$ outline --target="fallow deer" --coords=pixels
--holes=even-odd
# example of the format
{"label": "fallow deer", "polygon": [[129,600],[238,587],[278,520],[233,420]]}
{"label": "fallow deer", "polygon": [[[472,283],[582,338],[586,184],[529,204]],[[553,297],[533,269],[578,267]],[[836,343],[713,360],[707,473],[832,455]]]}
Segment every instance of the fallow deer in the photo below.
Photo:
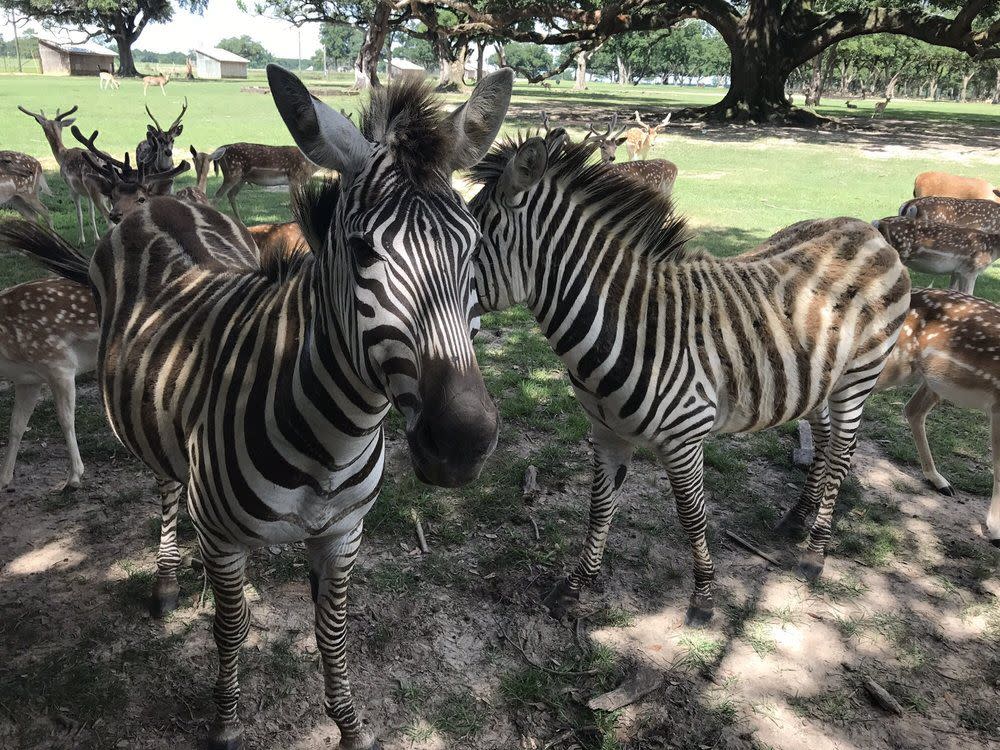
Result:
{"label": "fallow deer", "polygon": [[845,101],[845,107],[849,109],[858,109],[857,105],[853,103],[853,101],[849,99]]}
{"label": "fallow deer", "polygon": [[63,279],[42,279],[21,284],[0,292],[0,379],[13,382],[14,397],[6,455],[0,473],[0,488],[12,483],[17,454],[30,417],[45,385],[51,389],[57,417],[66,441],[70,467],[64,488],[79,488],[84,469],[75,434],[75,377],[96,368],[99,336],[98,318],[91,290],[84,285]]}
{"label": "fallow deer", "polygon": [[48,210],[39,197],[39,193],[50,194],[40,162],[29,155],[14,151],[0,151],[0,207],[7,205],[16,210],[28,220],[43,221],[51,227],[51,219]]}
{"label": "fallow deer", "polygon": [[[144,164],[148,173],[165,173],[170,171],[173,166],[172,151],[175,139],[182,133],[183,129],[182,119],[188,107],[186,96],[183,105],[179,114],[167,129],[163,129],[147,105],[145,109],[153,124],[147,124],[147,132],[145,140],[141,141],[136,147],[135,153],[137,165]],[[166,180],[156,184],[157,194],[169,194],[172,189],[172,180]]]}
{"label": "fallow deer", "polygon": [[954,490],[948,480],[937,471],[926,435],[926,416],[943,398],[962,407],[986,411],[990,415],[994,479],[992,497],[986,523],[987,536],[993,546],[1000,546],[1000,305],[950,290],[919,289],[912,292],[910,309],[896,345],[876,385],[876,391],[916,381],[920,387],[904,407],[904,415],[910,425],[925,479],[940,493],[951,496]]}
{"label": "fallow deer", "polygon": [[235,199],[244,184],[263,186],[288,185],[293,192],[303,187],[318,168],[304,157],[301,151],[295,146],[277,146],[240,142],[223,146],[210,153],[200,153],[192,146],[199,188],[204,189],[207,180],[209,164],[213,165],[217,174],[221,169],[223,182],[213,197],[214,203],[227,196],[234,215],[241,221]]}
{"label": "fallow deer", "polygon": [[165,182],[171,183],[176,176],[189,169],[190,165],[185,161],[163,172],[154,172],[149,164],[138,161],[137,169],[131,167],[129,154],[126,153],[124,161],[117,160],[109,154],[98,149],[95,143],[99,132],[95,130],[89,138],[85,138],[74,124],[72,131],[75,138],[87,147],[89,152],[84,157],[100,177],[102,193],[111,203],[109,218],[116,225],[129,213],[156,195],[164,195],[159,186]]}
{"label": "fallow deer", "polygon": [[873,225],[898,252],[903,263],[914,270],[931,274],[950,274],[950,288],[972,296],[978,276],[1000,257],[1000,235],[947,224],[923,222],[897,216],[874,221]]}
{"label": "fallow deer", "polygon": [[196,186],[188,186],[176,192],[175,197],[186,202],[191,203],[205,205],[211,205],[211,202],[204,190]]}
{"label": "fallow deer", "polygon": [[653,145],[660,130],[669,124],[672,113],[667,115],[659,124],[654,126],[648,125],[642,121],[640,114],[637,110],[634,116],[638,127],[629,128],[625,134],[626,138],[625,145],[629,161],[637,159],[646,159]]}
{"label": "fallow deer", "polygon": [[144,87],[144,96],[146,96],[149,86],[159,86],[161,92],[165,97],[165,86],[170,82],[170,75],[158,73],[157,75],[151,76],[144,76],[142,80]]}
{"label": "fallow deer", "polygon": [[667,196],[671,195],[678,172],[677,166],[672,162],[662,159],[635,161],[615,162],[615,155],[618,144],[625,140],[621,136],[621,130],[616,130],[617,116],[613,116],[611,123],[603,133],[597,131],[591,123],[588,133],[584,140],[597,146],[603,162],[608,163],[611,170],[652,187]]}
{"label": "fallow deer", "polygon": [[939,197],[912,198],[901,206],[898,215],[919,221],[941,223],[970,228],[993,233],[1000,233],[1000,204],[988,200]]}
{"label": "fallow deer", "polygon": [[99,70],[99,84],[101,90],[111,90],[112,88],[116,90],[120,89],[120,84],[113,72],[109,71]]}
{"label": "fallow deer", "polygon": [[871,120],[883,116],[887,106],[891,100],[891,97],[887,97],[885,100],[877,102],[875,106],[874,110],[871,116]]}
{"label": "fallow deer", "polygon": [[1000,203],[1000,191],[991,183],[985,179],[967,177],[936,171],[928,171],[920,174],[915,178],[913,194],[915,198],[928,197],[948,197],[960,199],[975,199],[986,200]]}
{"label": "fallow deer", "polygon": [[45,118],[44,109],[38,113],[32,112],[19,105],[19,110],[35,119],[42,129],[60,169],[60,174],[67,185],[72,199],[76,207],[81,244],[86,243],[82,203],[84,199],[89,201],[91,219],[95,242],[99,236],[96,219],[95,208],[107,220],[108,213],[97,176],[89,164],[83,158],[84,151],[79,148],[65,148],[62,139],[62,129],[73,124],[75,118],[70,117],[79,107],[73,107],[61,115],[57,109],[56,117],[52,119]]}
{"label": "fallow deer", "polygon": [[[615,162],[617,149],[626,139],[623,134],[627,128],[627,124],[619,127],[616,113],[603,132],[599,132],[591,122],[588,126],[588,132],[584,138],[584,142],[592,142],[597,146],[602,162],[610,163]],[[543,124],[547,133],[549,129],[547,119],[543,112]]]}

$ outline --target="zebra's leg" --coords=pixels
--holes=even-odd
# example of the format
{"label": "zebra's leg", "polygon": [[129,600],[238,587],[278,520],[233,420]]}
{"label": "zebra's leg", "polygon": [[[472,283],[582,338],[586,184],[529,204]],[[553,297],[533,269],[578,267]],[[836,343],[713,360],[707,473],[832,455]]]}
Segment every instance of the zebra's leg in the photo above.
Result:
{"label": "zebra's leg", "polygon": [[809,414],[807,418],[811,428],[814,446],[814,454],[800,498],[784,515],[775,528],[776,532],[790,539],[799,541],[807,535],[806,519],[817,510],[821,500],[825,478],[828,466],[826,452],[830,437],[830,416],[828,407],[824,405]]}
{"label": "zebra's leg", "polygon": [[158,485],[161,501],[161,523],[159,549],[157,555],[157,576],[153,586],[150,604],[150,613],[159,619],[177,608],[179,593],[177,574],[181,559],[177,541],[177,523],[180,501],[184,491],[183,485],[171,479],[159,478]]}
{"label": "zebra's leg", "polygon": [[633,446],[606,429],[595,425],[593,429],[593,473],[588,534],[582,554],[573,572],[557,584],[543,602],[553,616],[560,619],[579,601],[581,588],[598,576],[612,522],[618,508],[618,496],[625,479],[632,458]]}
{"label": "zebra's leg", "polygon": [[828,402],[830,409],[831,431],[830,441],[826,450],[827,470],[816,518],[810,530],[808,544],[799,561],[799,572],[806,579],[812,581],[819,577],[824,565],[826,550],[831,536],[833,512],[842,482],[848,472],[857,441],[857,435],[864,403],[871,390],[872,380],[859,389],[847,388],[834,392]]}
{"label": "zebra's leg", "polygon": [[6,488],[12,481],[17,455],[23,436],[40,395],[42,387],[40,383],[16,383],[14,387],[14,402],[10,419],[9,436],[6,456],[0,474],[0,488]]}
{"label": "zebra's leg", "polygon": [[240,651],[249,631],[250,616],[244,590],[245,570],[248,556],[246,548],[221,543],[214,539],[208,540],[200,534],[200,547],[209,581],[212,587],[216,608],[213,627],[213,633],[219,656],[218,676],[214,692],[216,716],[209,730],[208,743],[209,750],[237,750],[242,747],[243,730],[237,714],[240,691],[238,680],[238,664]]}
{"label": "zebra's leg", "polygon": [[678,516],[691,545],[693,557],[695,586],[686,616],[686,625],[696,627],[703,626],[711,620],[714,609],[713,590],[714,576],[714,565],[708,548],[706,536],[707,520],[704,492],[704,454],[702,438],[698,438],[679,447],[664,459],[676,503]]}
{"label": "zebra's leg", "polygon": [[340,750],[374,750],[378,745],[372,732],[362,727],[354,703],[347,671],[346,639],[347,635],[346,608],[349,581],[362,539],[363,524],[359,524],[353,531],[342,537],[306,540],[311,566],[310,580],[315,608],[315,632],[324,667],[325,689],[324,704],[326,712],[336,723],[341,733]]}

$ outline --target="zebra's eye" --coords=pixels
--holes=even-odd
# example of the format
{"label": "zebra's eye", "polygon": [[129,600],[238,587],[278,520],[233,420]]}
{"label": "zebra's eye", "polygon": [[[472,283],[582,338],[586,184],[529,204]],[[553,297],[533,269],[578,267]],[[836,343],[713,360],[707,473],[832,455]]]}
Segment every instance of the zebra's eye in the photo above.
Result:
{"label": "zebra's eye", "polygon": [[370,266],[383,260],[382,256],[376,251],[372,242],[366,238],[358,237],[351,237],[348,242],[349,249],[357,264],[361,266]]}

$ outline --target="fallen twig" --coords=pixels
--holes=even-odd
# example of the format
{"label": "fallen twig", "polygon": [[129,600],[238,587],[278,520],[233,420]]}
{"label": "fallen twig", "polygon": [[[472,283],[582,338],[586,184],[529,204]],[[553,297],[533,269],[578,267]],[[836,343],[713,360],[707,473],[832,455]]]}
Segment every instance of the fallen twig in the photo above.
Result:
{"label": "fallen twig", "polygon": [[587,705],[591,710],[614,711],[636,702],[645,696],[659,688],[663,683],[665,676],[660,670],[647,665],[639,666],[639,668],[635,675],[613,690],[595,697],[590,700]]}
{"label": "fallen twig", "polygon": [[418,544],[420,551],[424,554],[429,554],[429,548],[427,544],[421,521],[415,510],[412,513],[412,517],[415,527]]}
{"label": "fallen twig", "polygon": [[549,741],[543,746],[543,750],[550,750],[560,744],[574,736],[574,730],[568,730],[558,735]]}
{"label": "fallen twig", "polygon": [[536,520],[531,516],[528,517],[533,527],[536,541],[540,541],[540,533],[538,524]]}
{"label": "fallen twig", "polygon": [[753,544],[745,539],[726,529],[725,535],[736,543],[777,567],[781,567],[780,563],[777,559],[761,550]]}
{"label": "fallen twig", "polygon": [[883,709],[897,715],[902,715],[904,711],[901,705],[889,692],[871,677],[865,677],[862,683],[866,690],[875,702]]}

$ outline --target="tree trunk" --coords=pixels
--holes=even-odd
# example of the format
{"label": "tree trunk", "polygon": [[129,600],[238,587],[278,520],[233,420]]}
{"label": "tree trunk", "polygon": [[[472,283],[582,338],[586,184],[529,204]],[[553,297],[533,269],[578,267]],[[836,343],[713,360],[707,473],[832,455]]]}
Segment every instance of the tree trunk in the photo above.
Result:
{"label": "tree trunk", "polygon": [[391,7],[388,3],[379,0],[369,24],[362,44],[355,62],[355,80],[354,89],[363,90],[381,85],[377,73],[377,67],[378,59],[388,34],[389,19]]}
{"label": "tree trunk", "polygon": [[895,94],[895,88],[902,72],[896,72],[889,80],[886,85],[884,93],[884,98],[887,100],[891,100]]}
{"label": "tree trunk", "polygon": [[457,38],[454,49],[447,37],[442,35],[438,46],[439,62],[439,73],[438,90],[461,91],[467,88],[464,79],[465,66],[467,55],[467,39]]}
{"label": "tree trunk", "polygon": [[[589,53],[582,51],[577,54],[576,61],[576,76],[574,90],[579,91],[587,90],[587,82],[586,78]],[[998,68],[998,91],[1000,91],[1000,68]]]}
{"label": "tree trunk", "polygon": [[936,77],[932,77],[928,82],[928,92],[929,98],[933,101],[937,101],[937,90],[938,82]]}
{"label": "tree trunk", "polygon": [[962,76],[962,83],[960,91],[959,101],[963,103],[967,102],[967,95],[968,85],[970,81],[974,75],[974,73],[970,73]]}
{"label": "tree trunk", "polygon": [[132,44],[134,40],[127,34],[123,34],[115,37],[119,53],[119,64],[117,76],[122,77],[134,77],[139,75],[135,65],[132,50]]}
{"label": "tree trunk", "polygon": [[822,54],[813,60],[811,79],[804,90],[805,98],[804,104],[808,107],[814,107],[819,103],[821,94],[822,82]]}
{"label": "tree trunk", "polygon": [[484,71],[485,41],[480,40],[478,44],[478,53],[477,60],[476,79],[477,83],[483,79]]}
{"label": "tree trunk", "polygon": [[717,120],[766,121],[789,115],[792,106],[785,93],[785,84],[791,72],[788,68],[788,63],[777,50],[763,49],[759,39],[746,41],[745,46],[731,48],[731,81],[729,89],[723,101],[699,111],[706,119]]}
{"label": "tree trunk", "polygon": [[13,38],[17,60],[18,68],[18,72],[23,72],[21,53],[20,54],[19,37],[17,27],[19,19],[15,16],[15,12],[12,8],[10,11],[10,21],[13,28]]}
{"label": "tree trunk", "polygon": [[508,67],[504,44],[501,42],[497,42],[495,45],[495,49],[497,53],[498,62],[498,66],[502,68],[504,67]]}
{"label": "tree trunk", "polygon": [[618,82],[621,85],[630,85],[631,74],[629,69],[621,55],[616,55],[616,59]]}
{"label": "tree trunk", "polygon": [[992,99],[993,105],[1000,104],[1000,67],[998,67],[996,71],[995,87]]}

